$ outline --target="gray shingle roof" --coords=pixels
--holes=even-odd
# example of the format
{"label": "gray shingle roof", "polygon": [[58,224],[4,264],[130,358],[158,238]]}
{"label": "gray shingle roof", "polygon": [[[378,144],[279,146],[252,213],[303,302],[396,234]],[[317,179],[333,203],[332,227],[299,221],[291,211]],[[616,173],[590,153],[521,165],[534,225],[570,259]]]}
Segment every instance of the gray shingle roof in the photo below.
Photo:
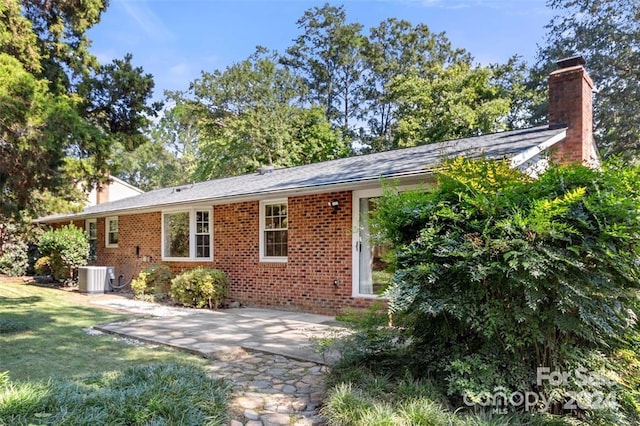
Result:
{"label": "gray shingle roof", "polygon": [[282,169],[276,169],[265,174],[257,173],[213,180],[178,187],[155,190],[140,195],[89,207],[79,214],[50,216],[37,221],[49,222],[131,211],[166,207],[185,203],[214,202],[229,199],[258,197],[269,195],[285,194],[290,191],[311,190],[330,190],[334,186],[349,184],[356,186],[383,178],[396,178],[428,174],[443,158],[461,156],[474,158],[483,156],[491,159],[519,157],[524,162],[537,153],[536,147],[544,146],[546,142],[564,133],[565,129],[550,129],[546,126],[521,130],[504,132],[365,155]]}

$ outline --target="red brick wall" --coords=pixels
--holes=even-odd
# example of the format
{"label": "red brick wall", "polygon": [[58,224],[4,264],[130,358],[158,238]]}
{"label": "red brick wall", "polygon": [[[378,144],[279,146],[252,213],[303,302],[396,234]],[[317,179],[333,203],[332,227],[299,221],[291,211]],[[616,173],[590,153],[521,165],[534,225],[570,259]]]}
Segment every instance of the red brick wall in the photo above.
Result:
{"label": "red brick wall", "polygon": [[[230,299],[251,305],[334,314],[346,306],[369,306],[370,299],[352,299],[351,245],[352,239],[351,191],[288,198],[288,258],[287,263],[259,262],[259,202],[248,202],[219,206],[215,206],[214,215],[214,265],[229,274],[231,282]],[[328,203],[336,198],[341,204],[335,215]],[[333,285],[334,280],[339,281],[337,286]]]}
{"label": "red brick wall", "polygon": [[[132,275],[137,273],[140,268],[145,265],[142,261],[143,256],[149,256],[152,262],[159,262],[161,258],[161,212],[130,215],[118,215],[118,248],[105,248],[106,231],[105,226],[106,218],[97,218],[97,265],[115,266],[116,276],[123,274],[127,279]],[[139,256],[136,256],[136,247],[140,247]]]}
{"label": "red brick wall", "polygon": [[[259,201],[253,201],[214,206],[213,222],[214,262],[165,262],[175,273],[199,266],[212,266],[227,272],[231,285],[229,300],[252,306],[267,307],[327,314],[337,314],[344,306],[363,307],[370,306],[372,299],[352,298],[352,196],[350,191],[293,197],[288,197],[288,259],[287,263],[261,262],[259,258]],[[105,248],[105,218],[98,218],[97,223],[98,239],[97,264],[116,267],[116,276],[133,274],[132,270],[144,266],[143,257],[150,256],[152,263],[161,262],[161,212],[119,216],[119,248]],[[336,214],[328,204],[335,199],[341,204]],[[136,258],[136,246],[140,246],[140,259]],[[337,287],[332,283],[338,279]]]}

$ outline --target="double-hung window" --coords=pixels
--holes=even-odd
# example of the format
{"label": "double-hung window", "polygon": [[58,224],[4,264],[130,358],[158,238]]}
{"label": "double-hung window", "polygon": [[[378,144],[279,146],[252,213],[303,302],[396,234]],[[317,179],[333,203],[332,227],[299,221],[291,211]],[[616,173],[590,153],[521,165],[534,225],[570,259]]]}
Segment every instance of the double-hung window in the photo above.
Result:
{"label": "double-hung window", "polygon": [[188,209],[164,212],[162,220],[162,256],[164,260],[189,261],[204,261],[213,259],[212,208],[193,208]]}
{"label": "double-hung window", "polygon": [[288,208],[287,199],[282,200],[273,200],[260,202],[260,260],[265,261],[286,262],[288,254]]}
{"label": "double-hung window", "polygon": [[97,219],[87,219],[85,222],[85,230],[89,244],[89,256],[88,260],[93,261],[97,260]]}
{"label": "double-hung window", "polygon": [[109,248],[117,248],[119,240],[119,233],[118,229],[119,229],[118,217],[107,217],[105,220],[105,246]]}

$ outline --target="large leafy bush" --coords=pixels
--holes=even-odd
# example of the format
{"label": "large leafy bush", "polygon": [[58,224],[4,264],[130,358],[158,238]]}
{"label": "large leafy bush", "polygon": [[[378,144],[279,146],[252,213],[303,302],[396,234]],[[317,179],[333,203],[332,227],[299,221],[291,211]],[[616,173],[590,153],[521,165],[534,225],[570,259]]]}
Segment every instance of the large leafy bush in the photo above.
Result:
{"label": "large leafy bush", "polygon": [[154,301],[161,300],[169,296],[173,275],[170,268],[163,264],[154,264],[144,267],[136,277],[131,281],[131,287],[136,298],[145,300]]}
{"label": "large leafy bush", "polygon": [[636,338],[636,317],[638,309],[640,243],[640,173],[638,169],[613,163],[596,170],[581,166],[554,166],[535,179],[512,169],[507,162],[457,160],[444,164],[438,175],[438,185],[432,192],[416,191],[401,194],[390,190],[379,200],[375,221],[379,237],[394,247],[396,272],[386,293],[395,323],[411,334],[414,374],[435,378],[455,403],[462,405],[462,395],[502,387],[506,392],[545,391],[555,402],[551,409],[561,412],[567,388],[577,385],[573,378],[562,384],[565,388],[550,389],[548,382],[536,386],[536,368],[546,366],[550,371],[573,372],[580,366],[593,374],[609,374],[617,379],[603,387],[601,383],[582,383],[591,392],[594,387],[608,393],[629,375],[615,360],[622,354],[633,357],[626,365],[637,363],[637,354],[629,342]]}
{"label": "large leafy bush", "polygon": [[28,246],[25,242],[18,240],[6,243],[3,246],[3,252],[0,256],[0,273],[10,276],[20,276],[24,275],[28,267],[29,262],[28,253]]}
{"label": "large leafy bush", "polygon": [[70,278],[74,270],[83,265],[86,265],[89,254],[89,244],[87,239],[83,230],[72,225],[68,225],[60,228],[49,230],[42,234],[39,240],[38,247],[40,254],[50,258],[49,263],[55,279],[62,280]]}
{"label": "large leafy bush", "polygon": [[200,267],[194,269],[188,270],[175,277],[171,282],[171,298],[177,303],[187,306],[199,308],[207,306],[212,309],[218,307],[222,302],[228,293],[229,283],[228,279],[225,273],[216,269],[207,269]]}
{"label": "large leafy bush", "polygon": [[12,276],[21,276],[25,274],[29,265],[28,244],[27,236],[23,228],[19,225],[6,218],[2,217],[0,225],[0,274]]}

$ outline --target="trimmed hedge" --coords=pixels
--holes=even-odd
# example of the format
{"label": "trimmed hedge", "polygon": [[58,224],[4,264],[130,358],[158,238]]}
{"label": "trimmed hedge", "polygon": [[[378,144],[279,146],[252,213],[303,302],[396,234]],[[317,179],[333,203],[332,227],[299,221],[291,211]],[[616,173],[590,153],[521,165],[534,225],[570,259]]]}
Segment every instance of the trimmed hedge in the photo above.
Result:
{"label": "trimmed hedge", "polygon": [[171,281],[171,297],[174,302],[187,306],[199,308],[208,306],[210,309],[217,308],[228,294],[229,286],[229,282],[225,273],[216,269],[208,269],[200,267],[183,272]]}

